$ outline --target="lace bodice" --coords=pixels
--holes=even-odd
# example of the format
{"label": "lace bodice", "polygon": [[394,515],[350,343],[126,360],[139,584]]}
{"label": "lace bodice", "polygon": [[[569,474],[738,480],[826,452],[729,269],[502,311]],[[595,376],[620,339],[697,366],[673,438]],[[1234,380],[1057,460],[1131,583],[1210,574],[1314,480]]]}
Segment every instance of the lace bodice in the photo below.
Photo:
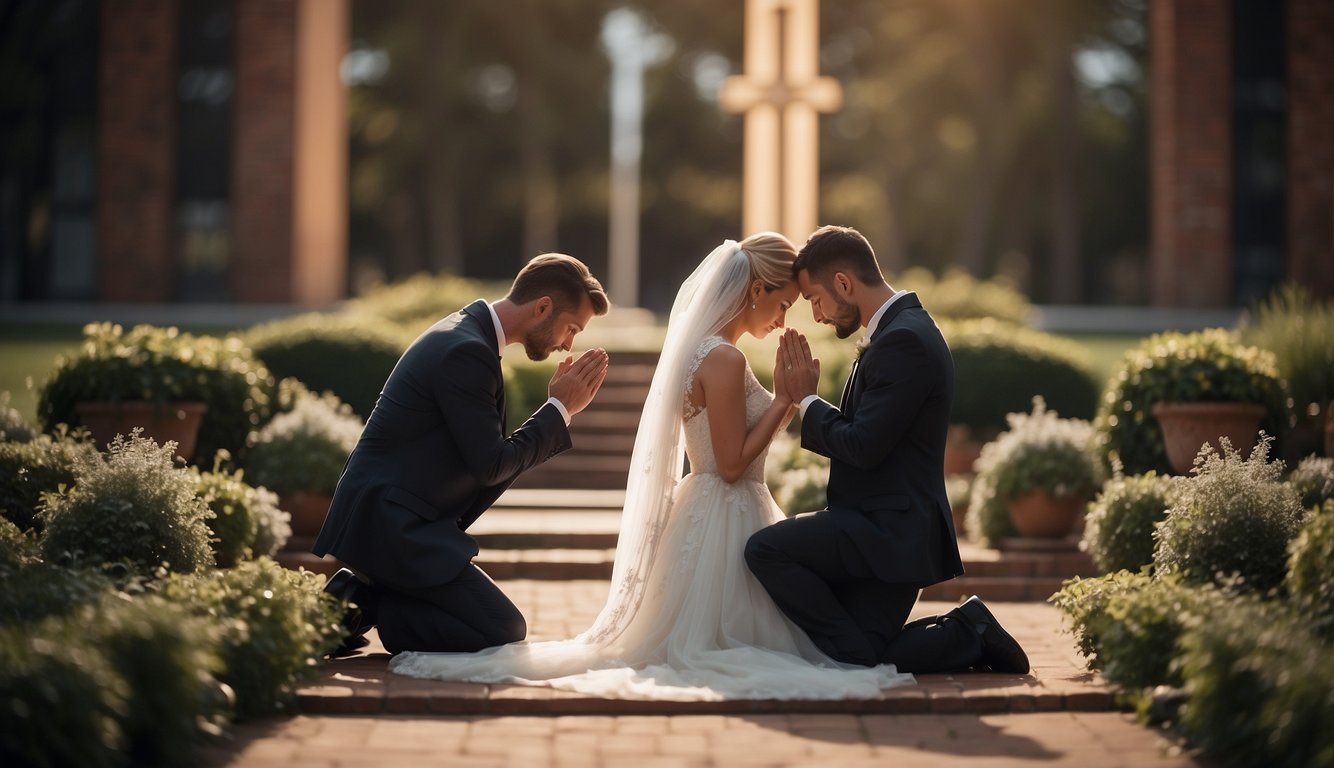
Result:
{"label": "lace bodice", "polygon": [[[712,336],[703,341],[687,369],[683,411],[686,451],[692,473],[718,473],[718,468],[712,442],[709,421],[705,413],[707,406],[698,409],[689,401],[696,373],[700,365],[710,352],[720,346],[729,344],[723,338]],[[752,429],[773,401],[773,395],[763,387],[747,363],[745,367],[746,421],[747,429]],[[748,467],[741,480],[763,482],[765,461],[768,450],[767,446]]]}

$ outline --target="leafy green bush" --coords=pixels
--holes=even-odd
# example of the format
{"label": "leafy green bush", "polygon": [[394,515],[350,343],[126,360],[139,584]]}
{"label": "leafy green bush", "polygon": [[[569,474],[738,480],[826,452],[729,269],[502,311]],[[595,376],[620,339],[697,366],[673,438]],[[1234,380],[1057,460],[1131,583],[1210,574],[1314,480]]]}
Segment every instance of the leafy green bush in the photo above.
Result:
{"label": "leafy green bush", "polygon": [[83,614],[71,618],[86,634],[86,642],[100,650],[129,691],[121,722],[126,741],[125,757],[134,766],[185,765],[204,734],[217,733],[229,701],[212,674],[218,667],[214,625],[153,594],[131,597],[121,593],[107,596],[100,605],[85,609]]}
{"label": "leafy green bush", "polygon": [[1054,604],[1071,618],[1081,652],[1087,657],[1091,668],[1100,669],[1109,680],[1131,689],[1162,685],[1181,685],[1182,679],[1172,663],[1179,653],[1178,643],[1183,633],[1196,624],[1227,610],[1229,595],[1209,585],[1192,587],[1173,577],[1151,578],[1147,574],[1119,571],[1104,577],[1066,581],[1064,588],[1050,599]]}
{"label": "leafy green bush", "polygon": [[1008,512],[1008,503],[1032,490],[1041,489],[1053,496],[1090,495],[1101,484],[1103,471],[1096,453],[1093,430],[1088,422],[1076,419],[1061,419],[1056,411],[1047,409],[1041,397],[1032,399],[1032,413],[1012,413],[1007,416],[1010,428],[984,447],[976,464],[978,473],[974,479],[967,526],[969,531],[988,542],[995,542],[1016,532]]}
{"label": "leafy green bush", "polygon": [[374,317],[345,314],[306,314],[257,326],[246,332],[245,338],[253,352],[279,378],[294,377],[314,391],[329,390],[359,414],[369,415],[387,378],[410,340],[398,328]]}
{"label": "leafy green bush", "polygon": [[40,533],[43,525],[39,510],[42,494],[59,490],[63,486],[68,487],[74,483],[74,467],[81,458],[98,455],[91,443],[61,432],[55,437],[39,436],[29,443],[0,442],[0,515],[24,530],[32,529]]}
{"label": "leafy green bush", "polygon": [[1311,622],[1313,630],[1328,640],[1334,640],[1334,499],[1327,499],[1321,508],[1308,513],[1300,532],[1291,544],[1288,565],[1287,587],[1292,598]]}
{"label": "leafy green bush", "polygon": [[1069,618],[1079,651],[1088,661],[1090,668],[1101,669],[1105,663],[1100,654],[1103,643],[1103,636],[1111,622],[1107,611],[1112,598],[1126,593],[1142,591],[1152,582],[1148,574],[1119,571],[1103,576],[1089,579],[1077,577],[1065,581],[1061,590],[1050,597],[1048,601]]}
{"label": "leafy green bush", "polygon": [[1181,638],[1182,655],[1179,666],[1185,680],[1188,697],[1181,711],[1180,726],[1190,740],[1224,765],[1304,768],[1334,764],[1334,666],[1329,645],[1311,634],[1303,617],[1285,611],[1281,604],[1232,599],[1227,606],[1196,625]]}
{"label": "leafy green bush", "polygon": [[291,412],[276,417],[255,434],[252,447],[246,463],[247,476],[250,482],[282,494],[303,490],[332,495],[349,455],[360,437],[362,423],[345,404],[341,410],[335,410],[324,399],[306,399],[297,403]]}
{"label": "leafy green bush", "polygon": [[1163,519],[1172,502],[1174,482],[1172,478],[1150,472],[1144,475],[1115,477],[1107,481],[1098,497],[1090,504],[1086,516],[1082,544],[1090,554],[1097,568],[1104,574],[1119,570],[1136,571],[1154,561],[1154,525]]}
{"label": "leafy green bush", "polygon": [[27,442],[35,438],[38,433],[23,417],[17,410],[10,406],[11,396],[9,391],[0,392],[0,441]]}
{"label": "leafy green bush", "polygon": [[82,633],[66,623],[53,623],[36,638],[28,627],[9,627],[0,622],[0,765],[51,768],[65,766],[110,767],[124,765],[125,737],[120,723],[127,709],[128,686],[112,669],[100,651],[84,642]]}
{"label": "leafy green bush", "polygon": [[1179,494],[1159,528],[1153,566],[1160,571],[1180,574],[1188,583],[1232,582],[1235,589],[1265,591],[1279,586],[1286,576],[1288,546],[1299,530],[1303,513],[1295,490],[1280,481],[1282,462],[1268,462],[1269,440],[1262,437],[1248,459],[1243,459],[1224,437],[1221,455],[1206,443],[1197,459],[1196,476],[1179,484]]}
{"label": "leafy green bush", "polygon": [[285,377],[278,382],[272,408],[270,418],[292,411],[300,401],[311,399],[322,400],[334,410],[342,410],[345,404],[333,392],[326,390],[320,393],[315,393],[296,377]]}
{"label": "leafy green bush", "polygon": [[1119,461],[1127,474],[1141,474],[1151,470],[1164,474],[1171,472],[1160,426],[1150,411],[1155,404],[1209,401],[1261,403],[1267,410],[1260,429],[1281,439],[1290,425],[1289,399],[1271,352],[1241,344],[1233,334],[1220,328],[1190,334],[1170,333],[1153,336],[1125,355],[1120,371],[1113,376],[1102,398],[1097,423],[1110,461]]}
{"label": "leafy green bush", "polygon": [[955,269],[948,270],[939,278],[934,277],[928,270],[918,267],[908,269],[894,279],[895,288],[916,291],[921,294],[932,315],[938,319],[962,320],[973,319],[990,319],[1016,326],[1026,325],[1032,315],[1032,307],[1027,298],[1002,277],[979,281],[963,270]]}
{"label": "leafy green bush", "polygon": [[1243,320],[1241,335],[1245,343],[1267,349],[1274,354],[1278,370],[1286,381],[1294,401],[1297,419],[1320,425],[1334,398],[1334,308],[1328,300],[1317,301],[1300,285],[1288,284],[1277,291],[1258,307],[1254,315]]}
{"label": "leafy green bush", "polygon": [[557,365],[554,359],[538,362],[518,358],[514,360],[503,360],[502,367],[506,396],[507,426],[510,431],[516,429],[549,398],[548,385]]}
{"label": "leafy green bush", "polygon": [[1310,456],[1302,460],[1289,476],[1286,482],[1299,494],[1301,506],[1308,509],[1319,506],[1329,499],[1334,497],[1334,458]]}
{"label": "leafy green bush", "polygon": [[194,475],[198,488],[197,492],[214,515],[206,521],[212,535],[210,539],[216,565],[222,568],[229,568],[250,555],[256,537],[258,525],[257,515],[253,507],[257,491],[245,483],[240,472],[233,473],[225,471],[203,472],[196,471]]}
{"label": "leafy green bush", "polygon": [[188,577],[174,576],[164,584],[162,594],[222,629],[220,650],[225,666],[219,677],[235,691],[237,716],[251,718],[290,710],[298,682],[314,672],[318,660],[337,645],[342,634],[339,603],[323,591],[324,577],[305,571],[289,571],[268,558],[242,563],[233,569]]}
{"label": "leafy green bush", "polygon": [[0,575],[27,564],[33,560],[37,554],[36,543],[8,519],[0,518]]}
{"label": "leafy green bush", "polygon": [[779,508],[788,516],[821,509],[827,506],[827,487],[829,467],[829,459],[802,448],[798,437],[788,432],[781,432],[775,438],[770,448],[765,466],[766,482]]}
{"label": "leafy green bush", "polygon": [[1099,385],[1088,354],[1074,342],[1037,331],[1008,325],[990,319],[959,323],[942,323],[941,328],[950,348],[955,368],[955,389],[950,419],[952,423],[969,425],[977,436],[993,434],[1006,426],[1006,414],[1028,410],[1034,396],[1041,396],[1051,408],[1072,418],[1091,419],[1096,411]]}
{"label": "leafy green bush", "polygon": [[4,574],[4,589],[0,589],[0,627],[30,625],[51,617],[63,617],[69,615],[82,606],[95,602],[111,589],[111,583],[98,572],[83,570],[73,570],[46,563],[38,562]]}
{"label": "leafy green bush", "polygon": [[104,462],[99,455],[81,458],[75,468],[76,484],[71,490],[46,497],[46,531],[41,543],[45,560],[78,567],[104,567],[119,571],[122,577],[150,576],[164,565],[168,570],[190,573],[213,563],[206,520],[211,513],[204,501],[197,496],[197,485],[190,473],[173,465],[173,450],[136,435],[129,439],[118,437],[110,446]]}
{"label": "leafy green bush", "polygon": [[104,323],[85,326],[85,339],[78,354],[59,358],[51,375],[42,386],[37,411],[47,432],[62,424],[80,424],[75,407],[78,402],[147,400],[161,405],[173,401],[201,401],[208,406],[201,423],[195,455],[197,464],[208,466],[219,449],[238,456],[244,452],[247,433],[267,418],[273,379],[237,337],[218,338],[180,333],[175,327],[137,326],[127,333],[118,325]]}
{"label": "leafy green bush", "polygon": [[378,318],[400,326],[415,336],[439,320],[458,311],[479,298],[505,295],[509,287],[502,283],[486,283],[455,276],[420,273],[402,281],[372,288],[348,304],[352,312]]}

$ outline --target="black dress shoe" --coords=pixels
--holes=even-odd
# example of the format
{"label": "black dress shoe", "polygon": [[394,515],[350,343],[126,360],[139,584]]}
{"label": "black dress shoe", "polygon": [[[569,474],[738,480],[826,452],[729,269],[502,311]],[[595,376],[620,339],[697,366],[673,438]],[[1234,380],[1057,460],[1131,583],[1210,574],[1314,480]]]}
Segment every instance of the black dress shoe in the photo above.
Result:
{"label": "black dress shoe", "polygon": [[350,569],[342,568],[326,584],[324,590],[349,606],[340,622],[350,639],[359,638],[374,625],[373,594],[370,585],[358,578]]}
{"label": "black dress shoe", "polygon": [[989,667],[993,672],[1017,674],[1027,674],[1030,669],[1029,661],[1021,646],[1002,627],[979,597],[973,596],[950,612],[967,624],[982,638],[981,663]]}

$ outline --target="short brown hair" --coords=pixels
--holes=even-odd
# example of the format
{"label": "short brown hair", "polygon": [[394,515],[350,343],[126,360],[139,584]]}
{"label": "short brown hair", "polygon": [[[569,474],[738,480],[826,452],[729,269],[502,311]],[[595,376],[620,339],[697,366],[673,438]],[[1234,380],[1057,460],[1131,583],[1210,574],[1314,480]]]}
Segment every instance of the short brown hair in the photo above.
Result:
{"label": "short brown hair", "polygon": [[805,270],[809,272],[812,279],[823,282],[836,272],[842,272],[852,275],[864,284],[871,285],[884,279],[871,245],[857,230],[849,227],[827,225],[816,230],[809,238],[798,254],[792,266],[794,276]]}
{"label": "short brown hair", "polygon": [[517,275],[507,297],[516,304],[524,304],[545,296],[551,297],[557,312],[576,312],[581,304],[583,295],[591,300],[594,315],[602,316],[608,311],[610,302],[601,284],[584,264],[576,258],[561,253],[547,253],[538,256],[529,261]]}

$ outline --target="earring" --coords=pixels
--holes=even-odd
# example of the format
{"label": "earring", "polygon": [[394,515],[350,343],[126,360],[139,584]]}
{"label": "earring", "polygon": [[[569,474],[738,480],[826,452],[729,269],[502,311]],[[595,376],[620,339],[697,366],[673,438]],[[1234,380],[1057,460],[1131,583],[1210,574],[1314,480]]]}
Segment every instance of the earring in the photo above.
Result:
{"label": "earring", "polygon": [[757,305],[754,303],[751,304],[751,309],[753,310],[757,310]]}

